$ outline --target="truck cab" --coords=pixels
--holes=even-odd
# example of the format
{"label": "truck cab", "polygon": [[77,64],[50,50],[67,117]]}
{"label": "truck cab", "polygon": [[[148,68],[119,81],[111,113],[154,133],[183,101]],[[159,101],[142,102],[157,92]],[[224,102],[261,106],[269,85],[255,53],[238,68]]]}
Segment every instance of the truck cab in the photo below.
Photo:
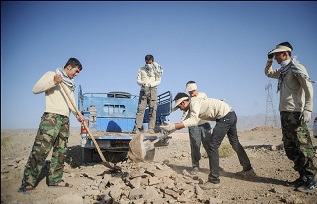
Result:
{"label": "truck cab", "polygon": [[[95,139],[106,160],[109,162],[115,163],[126,160],[129,149],[129,143],[135,134],[133,132],[138,104],[139,96],[130,94],[130,93],[117,91],[101,93],[82,93],[82,89],[79,85],[78,102],[78,110],[82,113],[85,118],[87,126]],[[159,127],[164,121],[167,121],[172,109],[172,96],[170,90],[159,95],[158,96],[158,104],[156,118],[155,134],[149,134],[147,131],[147,126],[149,119],[149,111],[147,106],[143,121],[142,133],[144,136],[144,140],[149,140],[153,141],[163,135]],[[95,146],[83,124],[81,130],[81,135],[82,159],[84,163],[90,163],[96,161],[100,161],[100,159]],[[155,144],[155,146],[161,146],[168,145],[169,139],[165,139]]]}

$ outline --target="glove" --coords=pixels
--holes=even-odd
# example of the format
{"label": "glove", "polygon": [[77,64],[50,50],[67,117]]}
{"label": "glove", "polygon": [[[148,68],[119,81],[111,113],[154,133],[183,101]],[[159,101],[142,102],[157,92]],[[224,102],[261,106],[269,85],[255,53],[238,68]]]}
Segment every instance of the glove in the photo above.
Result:
{"label": "glove", "polygon": [[268,59],[272,59],[274,55],[273,53],[270,54],[271,51],[274,51],[272,50],[268,52]]}
{"label": "glove", "polygon": [[308,123],[311,119],[311,112],[306,110],[303,110],[303,111],[300,116],[300,118],[302,118],[305,123]]}
{"label": "glove", "polygon": [[169,122],[167,121],[162,122],[165,124],[163,125],[162,125],[159,127],[165,131],[171,131],[176,129],[174,123]]}

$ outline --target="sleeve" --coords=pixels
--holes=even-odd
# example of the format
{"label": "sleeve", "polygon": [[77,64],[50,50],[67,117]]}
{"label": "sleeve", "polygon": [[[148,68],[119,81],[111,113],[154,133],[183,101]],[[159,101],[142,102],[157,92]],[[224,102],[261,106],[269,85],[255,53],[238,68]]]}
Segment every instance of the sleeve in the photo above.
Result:
{"label": "sleeve", "polygon": [[187,116],[189,111],[183,111],[183,114],[180,121],[184,121]]}
{"label": "sleeve", "polygon": [[137,84],[141,86],[143,85],[142,78],[141,67],[138,71],[137,80]]}
{"label": "sleeve", "polygon": [[312,112],[313,108],[313,87],[311,82],[300,76],[296,76],[299,82],[303,88],[304,92],[305,92],[305,96],[304,109],[309,111]]}
{"label": "sleeve", "polygon": [[271,59],[270,58],[267,62],[265,69],[265,74],[266,76],[272,78],[276,78],[276,80],[279,76],[279,69],[275,70],[272,69],[273,60]]}
{"label": "sleeve", "polygon": [[200,123],[201,123],[201,119],[197,116],[199,116],[200,109],[200,105],[199,103],[195,103],[192,101],[190,105],[190,113],[189,117],[182,122],[185,127],[196,126]]}
{"label": "sleeve", "polygon": [[43,75],[35,85],[34,85],[32,90],[34,94],[38,94],[46,91],[56,86],[54,82],[54,77],[55,73],[53,72],[47,72],[47,73]]}

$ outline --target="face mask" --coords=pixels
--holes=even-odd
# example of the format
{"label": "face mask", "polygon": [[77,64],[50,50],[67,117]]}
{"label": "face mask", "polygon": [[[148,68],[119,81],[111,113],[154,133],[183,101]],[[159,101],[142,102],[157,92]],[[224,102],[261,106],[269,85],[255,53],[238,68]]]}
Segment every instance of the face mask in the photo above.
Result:
{"label": "face mask", "polygon": [[147,64],[145,65],[147,69],[153,68],[153,65],[151,64]]}
{"label": "face mask", "polygon": [[280,63],[281,67],[284,67],[289,64],[291,60],[286,60]]}

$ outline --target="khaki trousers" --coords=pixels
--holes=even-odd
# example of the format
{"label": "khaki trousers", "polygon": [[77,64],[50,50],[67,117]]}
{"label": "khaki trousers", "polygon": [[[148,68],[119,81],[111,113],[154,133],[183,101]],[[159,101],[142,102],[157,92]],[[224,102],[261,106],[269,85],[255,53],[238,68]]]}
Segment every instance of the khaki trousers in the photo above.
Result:
{"label": "khaki trousers", "polygon": [[156,87],[154,88],[150,88],[147,93],[142,89],[140,91],[139,97],[138,108],[136,116],[135,126],[140,129],[142,128],[145,110],[148,104],[149,106],[149,129],[154,129],[155,127],[156,121],[157,101],[157,89]]}

